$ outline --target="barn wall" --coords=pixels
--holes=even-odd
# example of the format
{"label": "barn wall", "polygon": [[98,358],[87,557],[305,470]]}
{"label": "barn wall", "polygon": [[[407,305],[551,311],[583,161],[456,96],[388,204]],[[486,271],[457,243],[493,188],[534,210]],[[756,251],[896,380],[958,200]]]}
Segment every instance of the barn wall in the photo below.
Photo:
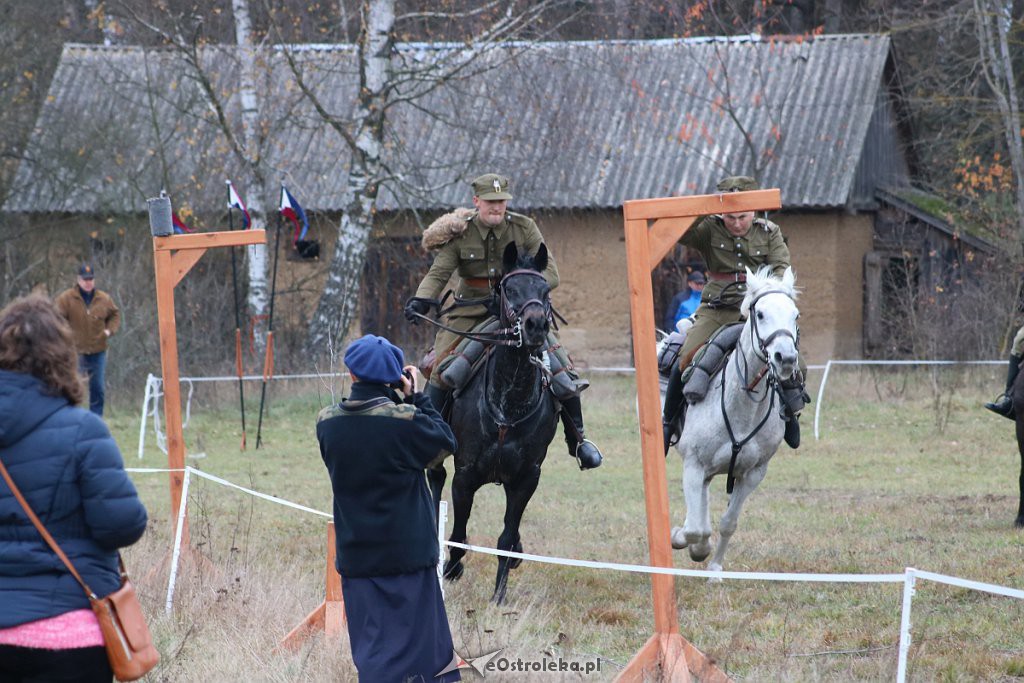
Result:
{"label": "barn wall", "polygon": [[799,302],[801,313],[801,346],[807,362],[813,364],[823,363],[829,359],[859,358],[862,354],[863,304],[863,258],[872,249],[873,225],[871,215],[852,215],[840,213],[822,213],[784,216],[777,218],[788,240],[792,261],[801,295]]}
{"label": "barn wall", "polygon": [[[629,305],[622,217],[619,211],[587,211],[583,212],[547,212],[533,214],[558,262],[561,284],[552,297],[556,308],[570,323],[561,329],[561,338],[579,364],[597,366],[631,364]],[[856,358],[862,355],[863,294],[863,257],[871,249],[873,224],[870,215],[853,216],[841,212],[775,216],[788,240],[802,295],[800,300],[802,348],[809,363],[822,363],[831,358]],[[416,234],[412,219],[388,218],[388,236]]]}
{"label": "barn wall", "polygon": [[[554,305],[570,323],[561,328],[561,338],[580,365],[628,365],[631,361],[628,288],[621,212],[609,211],[546,212],[534,214],[558,262],[562,285],[554,293]],[[862,284],[864,254],[871,250],[872,217],[830,213],[776,216],[789,242],[802,296],[802,346],[809,363],[820,363],[830,358],[848,358],[861,356],[863,313]],[[368,289],[375,298],[385,297],[387,301],[364,309],[374,311],[376,330],[401,338],[409,328],[402,317],[400,308],[426,270],[429,259],[400,268],[396,267],[414,259],[403,247],[390,244],[416,237],[422,232],[412,215],[381,215],[374,248],[378,265],[394,282],[380,282]],[[278,300],[275,307],[275,326],[281,350],[297,348],[321,290],[334,241],[335,217],[315,216],[315,237],[322,242],[322,260],[308,263],[282,258],[278,275]],[[52,261],[55,270],[66,271],[90,250],[88,234],[97,224],[89,219],[66,219],[57,221],[61,235],[76,235],[73,239],[47,240],[48,248],[62,253]],[[120,228],[127,229],[136,255],[149,263],[148,232],[145,220],[130,219],[102,225],[101,236],[114,237]],[[408,351],[418,354],[423,348],[424,330],[411,330]],[[151,280],[145,279],[135,305],[152,305]],[[69,276],[55,272],[32,284],[55,286]],[[428,223],[435,215],[420,216]],[[283,245],[282,254],[290,253]]]}

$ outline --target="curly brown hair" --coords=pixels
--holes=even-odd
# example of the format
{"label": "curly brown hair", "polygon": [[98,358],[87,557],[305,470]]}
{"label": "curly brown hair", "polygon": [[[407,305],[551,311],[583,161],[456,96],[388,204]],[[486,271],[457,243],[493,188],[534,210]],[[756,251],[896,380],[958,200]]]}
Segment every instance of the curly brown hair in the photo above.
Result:
{"label": "curly brown hair", "polygon": [[51,395],[66,397],[74,406],[81,403],[84,396],[84,386],[78,371],[78,359],[70,326],[59,313],[50,299],[37,293],[13,301],[0,312],[0,369],[29,374],[42,381]]}

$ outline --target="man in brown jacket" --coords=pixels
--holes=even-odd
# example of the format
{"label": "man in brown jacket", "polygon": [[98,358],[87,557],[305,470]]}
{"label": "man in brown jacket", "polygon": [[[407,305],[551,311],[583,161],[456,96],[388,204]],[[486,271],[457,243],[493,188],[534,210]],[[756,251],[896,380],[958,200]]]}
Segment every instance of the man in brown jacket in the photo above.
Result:
{"label": "man in brown jacket", "polygon": [[82,264],[78,271],[77,284],[58,295],[55,300],[58,310],[69,322],[79,356],[79,369],[89,377],[90,410],[98,415],[103,416],[106,354],[109,338],[119,330],[121,320],[120,311],[108,293],[95,288],[93,268],[88,264]]}

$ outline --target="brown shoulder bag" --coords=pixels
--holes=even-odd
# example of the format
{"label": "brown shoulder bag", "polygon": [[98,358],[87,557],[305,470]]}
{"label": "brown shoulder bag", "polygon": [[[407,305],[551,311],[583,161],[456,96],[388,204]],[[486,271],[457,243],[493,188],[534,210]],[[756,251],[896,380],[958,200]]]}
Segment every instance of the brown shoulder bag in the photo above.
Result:
{"label": "brown shoulder bag", "polygon": [[135,591],[127,575],[122,558],[118,555],[122,586],[104,598],[97,597],[85,582],[30,507],[0,460],[0,472],[27,515],[46,542],[62,561],[84,590],[101,627],[109,662],[118,681],[133,681],[139,679],[154,668],[159,661],[160,656],[154,645]]}

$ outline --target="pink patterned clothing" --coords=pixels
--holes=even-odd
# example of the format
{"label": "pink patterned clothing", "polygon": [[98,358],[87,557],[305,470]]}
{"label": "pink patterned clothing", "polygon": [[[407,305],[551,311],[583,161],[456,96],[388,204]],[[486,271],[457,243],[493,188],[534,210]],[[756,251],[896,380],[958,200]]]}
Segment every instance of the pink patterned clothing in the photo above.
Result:
{"label": "pink patterned clothing", "polygon": [[104,642],[102,632],[95,614],[88,608],[64,613],[57,616],[29,622],[0,630],[0,644],[39,649],[58,650],[103,646]]}

